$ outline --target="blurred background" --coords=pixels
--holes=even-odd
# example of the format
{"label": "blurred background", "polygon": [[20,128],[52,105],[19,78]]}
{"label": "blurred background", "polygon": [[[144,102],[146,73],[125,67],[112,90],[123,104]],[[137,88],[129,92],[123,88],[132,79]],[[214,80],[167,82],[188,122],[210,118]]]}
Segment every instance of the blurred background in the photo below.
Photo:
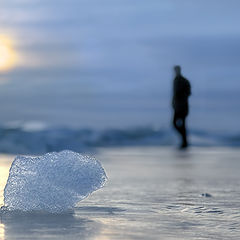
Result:
{"label": "blurred background", "polygon": [[192,95],[190,99],[190,112],[188,122],[191,145],[221,145],[240,146],[239,116],[240,82],[240,43],[239,12],[240,2],[236,0],[204,0],[200,1],[182,0],[154,0],[148,1],[130,0],[67,0],[9,0],[0,2],[0,151],[10,153],[39,153],[55,150],[70,149],[78,151],[95,146],[126,145],[176,145],[177,137],[172,130],[171,121],[172,116],[171,101],[173,74],[172,66],[178,64],[182,66],[183,74],[192,83]]}

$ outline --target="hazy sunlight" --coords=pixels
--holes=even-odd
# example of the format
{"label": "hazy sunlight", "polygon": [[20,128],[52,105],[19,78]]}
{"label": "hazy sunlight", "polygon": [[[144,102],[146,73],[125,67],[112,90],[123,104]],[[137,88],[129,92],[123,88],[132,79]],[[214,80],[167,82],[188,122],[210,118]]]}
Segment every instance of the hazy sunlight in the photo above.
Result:
{"label": "hazy sunlight", "polygon": [[0,71],[3,71],[11,69],[14,66],[16,62],[16,53],[13,48],[11,39],[5,36],[0,35]]}

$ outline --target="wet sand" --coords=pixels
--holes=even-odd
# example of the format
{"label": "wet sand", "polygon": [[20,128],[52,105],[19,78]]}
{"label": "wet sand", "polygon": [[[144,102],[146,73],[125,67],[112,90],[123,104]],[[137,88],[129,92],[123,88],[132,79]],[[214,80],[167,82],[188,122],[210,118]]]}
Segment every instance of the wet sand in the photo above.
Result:
{"label": "wet sand", "polygon": [[[102,163],[107,173],[109,180],[106,186],[78,204],[75,209],[61,214],[8,212],[1,213],[0,232],[0,239],[6,240],[23,239],[99,239],[170,239],[240,239],[240,176],[239,172],[240,166],[240,149],[228,148],[193,148],[185,152],[178,151],[171,147],[128,147],[126,148],[101,148],[94,154]],[[14,157],[9,155],[0,155],[0,190],[1,195],[6,181],[10,165]],[[3,200],[1,196],[0,203]]]}

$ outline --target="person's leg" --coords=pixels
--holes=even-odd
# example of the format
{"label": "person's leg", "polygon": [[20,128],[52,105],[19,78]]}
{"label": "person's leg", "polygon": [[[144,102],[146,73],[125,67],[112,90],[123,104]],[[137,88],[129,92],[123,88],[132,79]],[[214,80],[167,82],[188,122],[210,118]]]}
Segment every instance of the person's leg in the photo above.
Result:
{"label": "person's leg", "polygon": [[175,128],[181,136],[182,140],[181,148],[183,148],[187,147],[188,143],[187,142],[187,136],[186,132],[185,119],[186,117],[179,114],[176,114],[175,112],[173,120],[173,124]]}
{"label": "person's leg", "polygon": [[180,114],[175,113],[173,119],[173,123],[174,127],[180,135],[182,135],[182,131],[181,128],[182,124],[182,120],[180,116],[178,115]]}
{"label": "person's leg", "polygon": [[173,125],[176,130],[178,131],[178,129],[177,122],[178,118],[176,113],[174,113],[173,121]]}
{"label": "person's leg", "polygon": [[182,124],[181,128],[180,132],[181,130],[182,142],[182,146],[180,147],[184,148],[188,146],[187,137],[187,132],[185,124],[186,120],[185,122],[186,117],[183,117],[182,120]]}

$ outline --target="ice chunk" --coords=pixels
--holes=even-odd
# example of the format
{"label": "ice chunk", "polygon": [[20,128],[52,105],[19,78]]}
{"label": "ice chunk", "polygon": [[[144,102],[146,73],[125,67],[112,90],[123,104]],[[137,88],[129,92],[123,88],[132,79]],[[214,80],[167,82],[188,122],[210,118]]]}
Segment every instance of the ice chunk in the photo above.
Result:
{"label": "ice chunk", "polygon": [[105,182],[108,180],[105,172],[99,161],[87,156],[82,155],[71,151],[63,151],[58,153],[56,152],[48,153],[42,156],[37,157],[27,156],[17,156],[13,162],[10,171],[7,183],[4,190],[4,205],[11,210],[18,210],[29,211],[36,210],[54,212],[60,212],[74,207],[76,203],[85,198],[94,191],[104,186]]}

